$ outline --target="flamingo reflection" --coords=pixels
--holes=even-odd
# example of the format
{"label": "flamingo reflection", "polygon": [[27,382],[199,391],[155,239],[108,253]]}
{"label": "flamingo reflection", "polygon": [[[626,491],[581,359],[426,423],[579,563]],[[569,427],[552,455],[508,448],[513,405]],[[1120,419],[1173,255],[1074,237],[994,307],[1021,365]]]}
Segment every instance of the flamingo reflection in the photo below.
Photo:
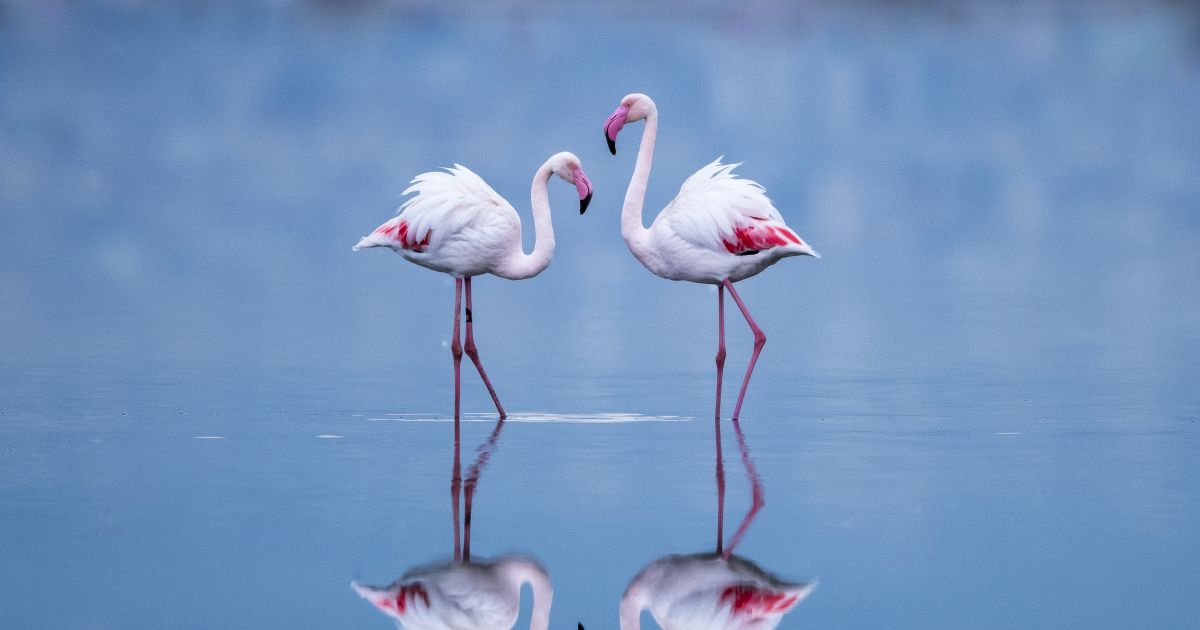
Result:
{"label": "flamingo reflection", "polygon": [[718,502],[716,552],[665,556],[649,564],[630,583],[620,603],[620,626],[622,630],[639,630],[641,611],[648,609],[656,622],[665,630],[745,629],[764,630],[776,628],[783,616],[809,595],[816,583],[795,583],[782,580],[762,569],[753,562],[733,553],[764,503],[762,481],[749,454],[744,435],[737,420],[732,421],[742,462],[752,486],[751,506],[728,543],[724,544],[724,511],[725,477],[721,443],[721,426],[719,419],[715,421],[716,473]]}
{"label": "flamingo reflection", "polygon": [[[472,560],[470,543],[473,498],[482,472],[495,450],[505,420],[501,418],[486,441],[478,448],[476,459],[467,472],[465,479],[461,476],[460,443],[460,424],[455,420],[451,489],[453,526],[453,560],[425,565],[411,569],[389,586],[373,587],[352,583],[353,588],[382,612],[395,620],[398,627],[410,630],[506,630],[513,627],[518,615],[521,584],[530,583],[533,595],[531,630],[544,630],[548,627],[553,591],[547,572],[534,558],[518,555],[508,555],[489,560]],[[460,497],[463,508],[462,524],[460,529]]]}

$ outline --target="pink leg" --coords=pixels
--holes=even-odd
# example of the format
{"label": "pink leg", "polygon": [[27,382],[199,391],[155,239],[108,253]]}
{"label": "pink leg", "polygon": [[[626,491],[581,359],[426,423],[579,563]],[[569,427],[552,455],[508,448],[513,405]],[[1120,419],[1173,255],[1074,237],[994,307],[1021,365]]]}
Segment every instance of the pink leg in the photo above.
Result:
{"label": "pink leg", "polygon": [[749,454],[748,448],[738,420],[734,419],[732,423],[735,431],[742,460],[752,485],[752,502],[751,506],[723,554],[726,559],[730,557],[756,515],[765,504],[764,493],[761,479]]}
{"label": "pink leg", "polygon": [[463,282],[462,278],[455,278],[455,307],[451,347],[454,369],[454,418],[457,422],[460,417],[460,403],[461,387],[460,370],[463,351],[460,339],[460,315],[462,307],[461,297]]}
{"label": "pink leg", "polygon": [[497,441],[504,424],[504,419],[500,418],[497,423],[487,441],[478,447],[476,460],[468,471],[464,488],[465,494],[464,534],[463,539],[462,558],[464,562],[470,562],[470,548],[473,496],[482,471],[486,466],[496,447]]}
{"label": "pink leg", "polygon": [[740,416],[740,411],[752,372],[761,351],[766,341],[766,336],[757,325],[730,281],[727,279],[723,282],[747,321],[754,334],[754,347],[734,410],[732,418],[736,421]]}
{"label": "pink leg", "polygon": [[724,321],[724,285],[718,285],[719,342],[718,351],[715,358],[717,373],[716,391],[715,418],[719,419],[721,410],[721,397],[723,378],[723,368],[726,355]]}
{"label": "pink leg", "polygon": [[459,502],[461,483],[460,444],[460,425],[456,417],[454,431],[454,453],[453,457],[451,489],[453,526],[453,546],[454,558],[457,562],[462,560],[462,553],[460,543],[459,508]]}
{"label": "pink leg", "polygon": [[470,562],[470,539],[471,529],[472,503],[474,491],[474,484],[468,479],[465,488],[464,502],[465,512],[463,523],[463,539],[462,554],[461,558],[463,562]]}
{"label": "pink leg", "polygon": [[725,489],[725,479],[721,441],[721,433],[720,418],[714,420],[715,433],[716,455],[716,474],[718,505],[717,526],[717,534],[716,553],[723,555],[723,524]]}
{"label": "pink leg", "polygon": [[473,326],[471,288],[472,278],[468,277],[465,280],[466,302],[466,335],[465,352],[471,358],[492,398],[500,418],[506,418],[506,414],[490,381],[482,365],[473,337]]}

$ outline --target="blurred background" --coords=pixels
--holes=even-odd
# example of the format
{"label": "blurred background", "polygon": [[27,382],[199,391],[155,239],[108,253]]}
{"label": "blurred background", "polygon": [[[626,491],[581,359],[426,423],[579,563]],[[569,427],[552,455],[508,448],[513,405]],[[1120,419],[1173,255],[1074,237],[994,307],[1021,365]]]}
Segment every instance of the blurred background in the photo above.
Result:
{"label": "blurred background", "polygon": [[[1178,584],[1198,555],[1184,525],[1197,515],[1196,423],[1200,416],[1200,8],[1193,2],[545,2],[325,1],[0,1],[0,444],[11,445],[0,483],[10,563],[3,583],[39,576],[55,588],[113,562],[77,557],[64,574],[48,541],[98,530],[59,532],[47,524],[80,517],[120,520],[104,503],[142,485],[164,456],[81,455],[97,431],[237,432],[240,422],[342,422],[358,413],[449,413],[452,281],[381,250],[351,253],[353,243],[392,215],[413,175],[458,162],[476,171],[519,210],[532,248],[528,190],[533,172],[554,151],[576,152],[596,188],[590,210],[580,218],[571,186],[550,184],[558,248],[550,269],[529,282],[483,277],[474,284],[476,335],[485,364],[510,410],[555,413],[632,413],[708,418],[716,331],[715,290],[655,278],[630,256],[619,234],[619,212],[643,126],[627,127],[612,158],[600,127],[625,93],[644,92],[656,99],[662,120],[646,206],[648,222],[693,171],[720,155],[743,164],[737,172],[762,184],[789,224],[825,257],[785,260],[738,288],[769,339],[747,401],[747,418],[842,419],[865,432],[900,418],[1080,423],[1089,430],[1159,435],[1134,448],[1144,476],[1088,515],[1158,514],[1094,542],[1098,551],[1131,540],[1154,540],[1156,553],[1129,574]],[[796,613],[836,627],[904,627],[901,619],[858,609],[844,583],[814,597]],[[998,627],[1117,623],[1116,611],[1058,610],[992,621]],[[1147,625],[1170,627],[1197,610],[1157,588],[1131,610]],[[741,375],[751,336],[732,311],[729,374]],[[332,555],[324,568],[338,588],[371,560]],[[910,621],[913,627],[987,626],[959,611]],[[464,370],[466,409],[487,412],[487,395]],[[777,472],[765,461],[767,488],[798,479],[781,452]],[[383,626],[348,590],[327,596]],[[824,485],[833,513],[861,496]],[[594,610],[564,594],[565,624]],[[47,620],[31,593],[18,620]],[[615,602],[595,602],[596,628],[608,623]],[[1074,446],[1060,435],[1042,463]],[[1013,568],[1007,587],[1039,571]],[[218,511],[229,494],[197,497]],[[363,501],[358,518],[384,531]],[[895,602],[915,603],[891,580]],[[1129,456],[1120,439],[1105,453]]]}
{"label": "blurred background", "polygon": [[602,377],[583,363],[647,366],[645,346],[675,347],[684,365],[711,362],[714,300],[706,288],[661,282],[632,259],[619,236],[618,216],[641,128],[622,136],[622,154],[610,157],[597,130],[624,94],[639,90],[655,97],[663,116],[646,215],[670,201],[685,177],[720,154],[744,163],[740,173],[763,184],[786,218],[826,259],[791,261],[745,284],[746,299],[772,337],[772,359],[837,370],[885,363],[899,370],[1054,361],[1064,370],[1133,363],[1149,371],[1197,365],[1200,210],[1200,14],[1191,3],[643,3],[269,2],[130,2],[5,3],[0,10],[0,192],[6,224],[0,235],[0,329],[6,364],[39,367],[94,365],[111,377],[126,370],[183,366],[398,370],[397,355],[379,336],[393,333],[433,352],[448,338],[452,282],[379,250],[351,255],[349,246],[392,214],[413,175],[457,162],[467,164],[525,214],[532,172],[554,151],[577,152],[597,187],[593,210],[581,219],[571,212],[569,186],[551,189],[559,246],[552,267],[533,282],[479,281],[476,302],[484,355],[532,364],[553,348],[560,368],[583,380]]}

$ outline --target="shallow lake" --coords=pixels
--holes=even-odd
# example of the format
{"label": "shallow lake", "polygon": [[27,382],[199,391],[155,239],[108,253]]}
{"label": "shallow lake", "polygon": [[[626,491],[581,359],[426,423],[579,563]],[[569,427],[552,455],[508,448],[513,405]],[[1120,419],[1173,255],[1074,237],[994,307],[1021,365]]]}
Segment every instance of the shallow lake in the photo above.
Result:
{"label": "shallow lake", "polygon": [[[320,3],[152,6],[88,3],[0,8],[0,590],[0,626],[87,628],[386,628],[390,622],[351,590],[350,581],[386,585],[410,568],[454,553],[452,378],[448,346],[454,282],[381,250],[352,253],[349,246],[391,215],[413,174],[461,161],[479,173],[528,219],[528,178],[551,152],[576,151],[597,190],[589,212],[579,218],[570,186],[551,188],[558,250],[548,271],[522,283],[482,277],[475,282],[475,334],[488,372],[512,415],[501,427],[469,362],[464,364],[459,479],[474,471],[471,556],[528,553],[546,567],[554,587],[551,628],[616,628],[620,596],[639,570],[664,555],[716,550],[719,463],[725,475],[723,535],[729,545],[760,481],[764,501],[735,552],[786,580],[819,583],[779,628],[1189,628],[1200,611],[1200,536],[1200,178],[1200,56],[1194,10],[1157,2],[1136,11],[1059,5],[948,10],[909,5],[719,7],[488,9],[361,3],[344,12]],[[737,432],[728,418],[752,338],[730,303],[721,460],[713,417],[716,291],[654,278],[628,255],[617,222],[641,127],[631,127],[616,158],[607,153],[599,129],[623,94],[649,92],[663,115],[646,211],[665,206],[688,174],[722,153],[766,188],[788,222],[825,257],[785,260],[738,288],[767,337]],[[529,592],[516,627],[528,627]]]}

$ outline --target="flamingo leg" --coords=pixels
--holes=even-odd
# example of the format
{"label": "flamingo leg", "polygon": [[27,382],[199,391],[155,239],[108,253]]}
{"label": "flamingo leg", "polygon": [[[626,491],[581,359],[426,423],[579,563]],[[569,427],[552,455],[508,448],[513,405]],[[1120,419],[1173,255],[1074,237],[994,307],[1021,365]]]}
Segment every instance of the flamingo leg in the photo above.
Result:
{"label": "flamingo leg", "polygon": [[465,563],[470,561],[470,548],[473,498],[482,470],[486,466],[496,447],[499,436],[504,424],[504,419],[500,418],[488,439],[478,447],[476,460],[468,471],[464,487],[464,504],[465,508],[463,544],[462,551],[462,559]]}
{"label": "flamingo leg", "polygon": [[483,367],[474,341],[473,330],[471,277],[466,277],[465,282],[466,316],[466,334],[464,350],[476,367],[497,409],[500,419],[506,419],[506,414],[496,393]]}
{"label": "flamingo leg", "polygon": [[462,306],[462,290],[463,282],[462,278],[455,278],[455,306],[451,347],[454,370],[454,420],[458,421],[460,414],[461,382],[460,375],[463,350],[460,338],[460,317]]}
{"label": "flamingo leg", "polygon": [[457,562],[462,560],[462,552],[460,544],[459,505],[460,490],[462,481],[461,476],[460,449],[460,425],[456,417],[454,432],[454,443],[451,488],[453,527],[453,546],[454,558]]}
{"label": "flamingo leg", "polygon": [[453,533],[454,557],[456,561],[460,561],[462,557],[459,522],[459,500],[461,484],[460,443],[460,405],[461,383],[460,374],[462,351],[460,340],[460,314],[462,305],[461,298],[463,282],[461,278],[455,278],[455,306],[451,347],[454,370],[454,453],[452,475],[451,491],[453,506],[452,511],[454,520]]}
{"label": "flamingo leg", "polygon": [[740,416],[740,411],[752,372],[761,351],[766,342],[766,335],[757,325],[740,297],[729,280],[725,278],[724,285],[729,291],[746,320],[754,335],[754,347],[744,378],[732,418],[736,421]]}
{"label": "flamingo leg", "polygon": [[752,501],[751,506],[732,538],[728,547],[724,550],[723,555],[726,559],[730,557],[751,523],[757,514],[765,504],[763,487],[761,479],[751,458],[738,420],[734,419],[732,423],[735,431],[742,460],[752,485]]}
{"label": "flamingo leg", "polygon": [[470,562],[470,544],[472,513],[472,506],[474,491],[477,479],[468,478],[465,485],[464,502],[463,539],[462,553],[461,558],[463,562]]}
{"label": "flamingo leg", "polygon": [[715,359],[717,372],[715,414],[715,418],[719,419],[721,411],[721,397],[723,378],[723,369],[726,355],[725,340],[724,313],[724,285],[718,285],[718,299],[719,341],[718,350]]}
{"label": "flamingo leg", "polygon": [[718,507],[716,540],[716,553],[723,554],[723,524],[725,489],[725,477],[722,452],[720,418],[714,420],[715,433],[716,455],[716,467],[717,499]]}

